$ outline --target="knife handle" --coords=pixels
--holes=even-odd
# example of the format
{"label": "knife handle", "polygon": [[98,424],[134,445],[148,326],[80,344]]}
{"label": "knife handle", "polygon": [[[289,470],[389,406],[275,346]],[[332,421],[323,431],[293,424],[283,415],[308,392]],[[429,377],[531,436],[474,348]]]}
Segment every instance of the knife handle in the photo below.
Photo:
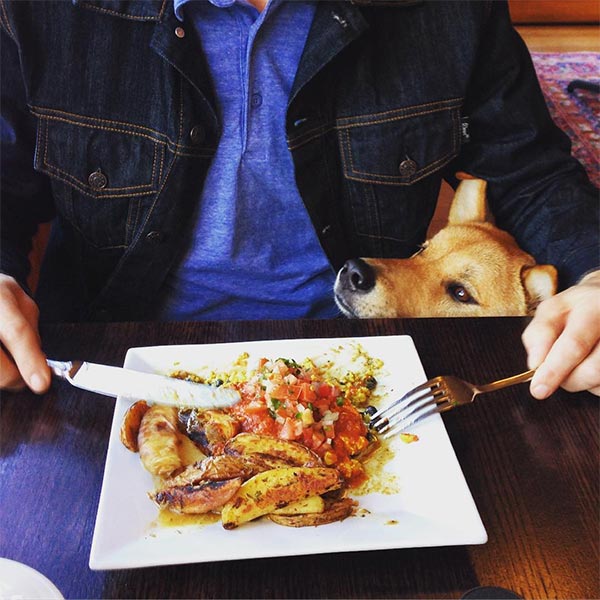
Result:
{"label": "knife handle", "polygon": [[54,375],[61,379],[71,381],[72,377],[77,373],[82,364],[82,361],[59,361],[48,359],[46,361]]}

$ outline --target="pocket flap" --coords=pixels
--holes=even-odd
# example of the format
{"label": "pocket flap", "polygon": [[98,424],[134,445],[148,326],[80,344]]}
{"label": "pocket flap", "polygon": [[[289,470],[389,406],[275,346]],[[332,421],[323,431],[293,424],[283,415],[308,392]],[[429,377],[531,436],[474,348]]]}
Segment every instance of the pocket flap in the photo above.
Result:
{"label": "pocket flap", "polygon": [[39,124],[35,163],[36,169],[72,185],[81,192],[97,198],[106,197],[128,197],[151,194],[157,191],[162,169],[162,143],[142,134],[134,133],[123,128],[88,124],[41,116]]}
{"label": "pocket flap", "polygon": [[345,177],[364,182],[393,185],[409,185],[423,178],[447,164],[458,153],[460,145],[460,107],[463,99],[453,99],[389,111],[340,119],[336,122],[342,155]]}

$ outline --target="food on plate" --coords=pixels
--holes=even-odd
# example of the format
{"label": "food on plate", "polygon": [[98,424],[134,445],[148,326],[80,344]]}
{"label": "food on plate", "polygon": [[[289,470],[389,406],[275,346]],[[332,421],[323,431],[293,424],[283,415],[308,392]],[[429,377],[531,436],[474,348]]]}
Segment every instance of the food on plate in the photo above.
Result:
{"label": "food on plate", "polygon": [[130,406],[125,415],[120,431],[120,438],[122,443],[130,450],[134,452],[138,452],[138,435],[140,428],[142,419],[144,415],[149,409],[149,405],[141,399]]}
{"label": "food on plate", "polygon": [[248,433],[241,433],[228,441],[224,447],[224,453],[231,455],[264,455],[281,459],[283,461],[296,466],[322,466],[322,461],[316,453],[300,443],[268,436]]}
{"label": "food on plate", "polygon": [[185,428],[185,430],[190,439],[199,445],[205,453],[210,454],[218,453],[226,442],[237,434],[240,430],[240,426],[234,417],[222,411],[214,410],[204,410],[204,411],[189,409],[189,410],[179,410],[179,420]]}
{"label": "food on plate", "polygon": [[274,469],[258,474],[246,481],[242,485],[232,498],[221,509],[221,519],[225,529],[232,529],[244,523],[270,513],[279,508],[312,496],[319,496],[333,490],[339,489],[344,483],[341,475],[337,469],[324,467],[289,467],[278,469]]}
{"label": "food on plate", "polygon": [[353,514],[358,503],[351,498],[338,498],[325,500],[323,510],[319,511],[299,513],[295,514],[284,514],[274,511],[268,515],[269,519],[277,524],[292,527],[296,527],[317,526],[343,520]]}
{"label": "food on plate", "polygon": [[141,420],[138,436],[138,445],[140,458],[144,466],[151,474],[161,477],[167,477],[183,467],[179,452],[181,434],[178,429],[178,408],[171,406],[153,405],[146,411]]}
{"label": "food on plate", "polygon": [[195,485],[188,485],[168,487],[149,495],[159,507],[168,509],[178,513],[189,514],[203,514],[220,508],[236,494],[242,485],[242,477],[217,481],[203,481]]}
{"label": "food on plate", "polygon": [[[248,354],[240,356],[231,368],[222,372],[210,372],[204,376],[186,371],[171,373],[178,378],[235,388],[242,398],[234,406],[221,410],[205,410],[148,405],[141,401],[133,405],[126,414],[121,430],[121,441],[131,451],[139,450],[142,464],[155,478],[155,489],[148,495],[163,510],[186,514],[220,512],[223,528],[231,529],[266,515],[275,523],[292,527],[314,526],[341,520],[353,514],[358,504],[345,493],[367,480],[364,461],[379,443],[366,427],[361,410],[373,399],[382,362],[370,357],[357,345],[350,349],[354,363],[361,365],[355,370],[341,368],[336,361],[337,351],[300,362],[288,358],[260,359],[254,367],[248,367]],[[183,451],[193,445],[194,452]]]}

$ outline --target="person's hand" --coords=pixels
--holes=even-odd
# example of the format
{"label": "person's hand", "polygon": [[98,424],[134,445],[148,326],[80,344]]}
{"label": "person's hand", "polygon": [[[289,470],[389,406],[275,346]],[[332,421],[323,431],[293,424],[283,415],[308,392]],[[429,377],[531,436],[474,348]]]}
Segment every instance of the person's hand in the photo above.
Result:
{"label": "person's hand", "polygon": [[34,301],[26,294],[14,278],[0,273],[0,341],[2,345],[0,349],[0,389],[13,390],[21,389],[27,385],[36,393],[42,393],[46,391],[50,384],[51,375],[41,348],[41,344],[38,329],[38,308]]}
{"label": "person's hand", "polygon": [[538,368],[530,384],[530,391],[535,398],[545,399],[559,387],[571,392],[586,390],[600,397],[600,269],[589,274],[574,286],[542,302],[538,307],[533,319],[523,333],[522,340],[528,355],[529,369]]}

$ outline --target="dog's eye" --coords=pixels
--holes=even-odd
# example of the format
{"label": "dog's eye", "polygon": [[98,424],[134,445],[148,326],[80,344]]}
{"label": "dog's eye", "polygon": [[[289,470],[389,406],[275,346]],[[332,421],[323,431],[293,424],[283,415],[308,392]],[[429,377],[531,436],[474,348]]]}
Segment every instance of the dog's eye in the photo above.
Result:
{"label": "dog's eye", "polygon": [[447,286],[447,290],[451,297],[458,302],[466,304],[477,304],[477,302],[471,295],[464,286],[459,284],[453,283]]}

